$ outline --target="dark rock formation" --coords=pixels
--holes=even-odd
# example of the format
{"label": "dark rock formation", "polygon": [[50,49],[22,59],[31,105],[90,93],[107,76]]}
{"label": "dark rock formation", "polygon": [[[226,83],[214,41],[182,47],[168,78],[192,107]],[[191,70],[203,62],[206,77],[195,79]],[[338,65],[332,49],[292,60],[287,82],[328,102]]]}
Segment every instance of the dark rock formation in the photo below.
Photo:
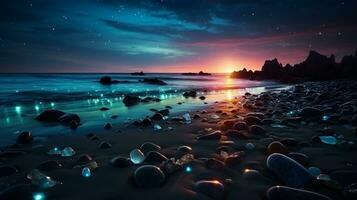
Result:
{"label": "dark rock formation", "polygon": [[135,75],[144,76],[145,75],[143,71],[139,71],[141,72],[137,72],[131,73],[131,75]]}
{"label": "dark rock formation", "polygon": [[160,85],[167,85],[167,83],[157,78],[146,78],[141,81],[141,82],[149,84]]}
{"label": "dark rock formation", "polygon": [[194,76],[198,76],[196,75],[201,76],[210,76],[211,74],[212,73],[208,73],[201,71],[198,73],[191,73],[193,72],[186,73],[182,73],[182,75]]}

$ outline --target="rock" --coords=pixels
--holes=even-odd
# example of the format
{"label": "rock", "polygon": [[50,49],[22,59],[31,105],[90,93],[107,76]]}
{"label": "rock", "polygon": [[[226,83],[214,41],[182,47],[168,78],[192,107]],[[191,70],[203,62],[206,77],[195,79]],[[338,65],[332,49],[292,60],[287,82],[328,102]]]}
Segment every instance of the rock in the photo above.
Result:
{"label": "rock", "polygon": [[202,117],[198,114],[194,114],[193,119],[200,119]]}
{"label": "rock", "polygon": [[104,76],[100,78],[100,83],[106,85],[112,84],[113,81],[112,81],[111,77],[108,76]]}
{"label": "rock", "polygon": [[18,171],[15,167],[7,165],[3,165],[5,166],[0,166],[0,178],[10,176],[18,172]]}
{"label": "rock", "polygon": [[249,125],[258,125],[262,124],[262,122],[258,117],[252,116],[248,116],[244,118],[244,121]]}
{"label": "rock", "polygon": [[166,177],[165,178],[165,174],[161,171],[161,169],[153,165],[143,165],[135,170],[134,175],[134,179],[137,186],[142,187],[157,187],[161,186],[164,182]]}
{"label": "rock", "polygon": [[193,98],[197,96],[197,92],[195,91],[186,91],[188,92],[184,92],[183,95],[184,97],[188,98],[189,97],[193,97]]}
{"label": "rock", "polygon": [[281,143],[286,146],[291,147],[296,147],[298,144],[299,143],[296,139],[292,138],[284,138],[280,140]]}
{"label": "rock", "polygon": [[225,165],[224,162],[221,161],[214,158],[210,158],[205,161],[205,165],[208,169],[212,169],[219,170],[224,169]]}
{"label": "rock", "polygon": [[47,110],[45,111],[44,111],[39,115],[35,118],[36,120],[40,121],[53,122],[57,122],[58,120],[62,115],[66,114],[65,112],[57,110]]}
{"label": "rock", "polygon": [[243,178],[247,180],[256,180],[261,178],[262,177],[261,173],[257,170],[251,169],[245,169],[242,174]]}
{"label": "rock", "polygon": [[113,146],[109,143],[104,141],[99,144],[99,149],[108,149],[112,147]]}
{"label": "rock", "polygon": [[159,113],[155,113],[152,117],[151,115],[151,120],[158,120],[156,121],[161,120],[163,119],[163,115]]}
{"label": "rock", "polygon": [[49,161],[45,161],[40,164],[37,168],[38,169],[42,171],[49,171],[57,169],[62,167],[62,163],[61,165],[58,161],[52,160],[47,160]]}
{"label": "rock", "polygon": [[64,124],[68,124],[72,121],[74,121],[78,123],[80,123],[80,118],[77,114],[73,114],[67,113],[63,115],[58,119],[59,122]]}
{"label": "rock", "polygon": [[188,146],[182,145],[183,146],[179,146],[177,149],[177,151],[179,151],[181,153],[186,154],[192,152],[192,148]]}
{"label": "rock", "polygon": [[275,153],[286,154],[287,152],[287,148],[281,143],[277,141],[273,141],[275,142],[270,143],[267,148],[267,151],[268,155]]}
{"label": "rock", "polygon": [[110,110],[110,109],[106,107],[102,107],[101,109],[100,107],[100,111],[106,111]]}
{"label": "rock", "polygon": [[226,120],[220,125],[220,129],[224,131],[224,130],[231,129],[234,124],[235,124],[235,120]]}
{"label": "rock", "polygon": [[205,100],[207,98],[204,96],[200,96],[199,99],[201,100]]}
{"label": "rock", "polygon": [[78,162],[85,163],[86,163],[93,160],[91,156],[87,154],[85,154],[81,155],[78,159]]}
{"label": "rock", "polygon": [[248,126],[245,122],[241,121],[240,122],[236,122],[233,126],[233,130],[234,129],[238,131],[244,130],[248,130]]}
{"label": "rock", "polygon": [[322,118],[323,112],[320,110],[316,108],[310,107],[306,107],[301,110],[300,115],[303,119],[308,120],[321,120]]}
{"label": "rock", "polygon": [[144,162],[149,163],[160,163],[168,160],[167,157],[160,153],[156,151],[152,151],[148,152],[145,158]]}
{"label": "rock", "polygon": [[130,95],[126,95],[123,100],[123,102],[125,105],[126,106],[132,106],[140,103],[141,101],[141,99],[139,97]]}
{"label": "rock", "polygon": [[268,200],[302,200],[300,199],[309,200],[333,200],[328,197],[324,195],[317,193],[305,190],[299,189],[283,186],[276,186],[269,188],[266,194]]}
{"label": "rock", "polygon": [[225,164],[228,166],[232,166],[230,167],[236,166],[242,162],[243,160],[243,154],[240,152],[236,153],[235,153],[231,155],[229,155],[225,160]]}
{"label": "rock", "polygon": [[313,179],[313,177],[304,167],[294,160],[282,154],[276,153],[272,153],[267,159],[267,167],[277,175],[277,177],[281,179],[287,186],[291,187],[295,187],[299,188],[304,186],[305,184]]}
{"label": "rock", "polygon": [[147,142],[143,143],[140,147],[141,151],[145,154],[146,154],[152,151],[160,151],[161,149],[162,148],[158,145],[154,143],[150,142]]}
{"label": "rock", "polygon": [[223,199],[225,195],[225,189],[223,184],[217,180],[201,180],[194,183],[194,190],[213,199]]}
{"label": "rock", "polygon": [[144,83],[156,85],[167,85],[167,83],[157,78],[146,78],[141,81]]}
{"label": "rock", "polygon": [[69,123],[69,127],[72,129],[77,129],[79,125],[76,121],[73,120]]}
{"label": "rock", "polygon": [[263,127],[256,125],[252,125],[251,127],[250,125],[249,131],[251,134],[256,135],[262,135],[266,133],[267,132]]}
{"label": "rock", "polygon": [[146,97],[142,99],[141,100],[142,103],[156,102],[160,102],[161,100],[161,99],[153,97]]}
{"label": "rock", "polygon": [[164,109],[157,111],[157,113],[162,114],[164,116],[168,116],[170,112],[171,111],[167,108],[165,109]]}
{"label": "rock", "polygon": [[296,161],[302,165],[306,167],[307,165],[308,167],[309,161],[309,157],[306,155],[302,153],[294,152],[292,152],[287,155],[287,156],[291,158]]}
{"label": "rock", "polygon": [[130,160],[135,164],[139,164],[143,162],[145,158],[145,156],[142,151],[138,149],[135,149],[131,151],[130,154]]}
{"label": "rock", "polygon": [[33,142],[33,134],[32,136],[31,132],[27,131],[23,131],[25,132],[20,133],[17,138],[17,143],[20,144],[28,144]]}
{"label": "rock", "polygon": [[209,140],[213,139],[211,140],[217,140],[221,138],[222,132],[218,130],[211,133],[202,135],[201,135],[197,137],[197,140],[207,140],[207,139]]}
{"label": "rock", "polygon": [[104,128],[108,130],[112,128],[113,127],[111,123],[106,123],[104,126]]}
{"label": "rock", "polygon": [[133,164],[129,158],[121,157],[123,156],[118,156],[113,158],[112,158],[109,163],[114,167],[123,168],[128,167],[133,165]]}
{"label": "rock", "polygon": [[150,118],[145,118],[145,119],[138,121],[133,122],[133,125],[140,127],[147,127],[152,125],[152,122]]}

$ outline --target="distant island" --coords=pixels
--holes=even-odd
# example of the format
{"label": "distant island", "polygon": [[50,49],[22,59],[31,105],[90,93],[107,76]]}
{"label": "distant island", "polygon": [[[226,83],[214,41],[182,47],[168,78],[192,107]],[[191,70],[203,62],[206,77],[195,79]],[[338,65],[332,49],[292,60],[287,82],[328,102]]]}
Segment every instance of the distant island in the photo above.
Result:
{"label": "distant island", "polygon": [[197,76],[210,76],[211,74],[212,73],[208,73],[201,71],[198,73],[191,73],[193,72],[186,73],[182,73],[182,75]]}
{"label": "distant island", "polygon": [[136,72],[130,74],[132,75],[137,75],[144,76],[145,75],[143,71],[139,71],[141,72]]}
{"label": "distant island", "polygon": [[231,73],[231,78],[238,78],[256,80],[277,80],[282,82],[291,83],[302,81],[336,80],[339,79],[357,79],[357,52],[353,55],[348,55],[343,57],[340,63],[336,63],[334,54],[328,57],[319,53],[315,51],[310,51],[308,57],[302,62],[298,64],[293,65],[287,64],[284,67],[276,58],[272,60],[266,60],[260,71],[259,70],[255,71],[244,69],[239,71],[235,71]]}

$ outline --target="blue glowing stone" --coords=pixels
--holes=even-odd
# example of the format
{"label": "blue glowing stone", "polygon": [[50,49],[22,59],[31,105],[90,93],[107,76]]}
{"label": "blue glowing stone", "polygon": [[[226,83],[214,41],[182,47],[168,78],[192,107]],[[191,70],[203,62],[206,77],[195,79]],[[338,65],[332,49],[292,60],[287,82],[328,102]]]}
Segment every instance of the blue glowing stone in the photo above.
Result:
{"label": "blue glowing stone", "polygon": [[321,136],[319,137],[321,141],[321,142],[326,144],[333,145],[337,144],[337,140],[336,137],[332,136]]}
{"label": "blue glowing stone", "polygon": [[91,171],[88,167],[84,167],[82,170],[82,176],[87,178],[88,177],[92,176],[91,175]]}
{"label": "blue glowing stone", "polygon": [[329,120],[329,116],[325,115],[323,117],[322,115],[322,120],[325,121]]}
{"label": "blue glowing stone", "polygon": [[185,169],[186,172],[189,173],[193,170],[192,169],[190,166],[187,166]]}
{"label": "blue glowing stone", "polygon": [[45,195],[44,194],[39,192],[40,193],[37,193],[33,194],[33,200],[44,200],[45,199]]}

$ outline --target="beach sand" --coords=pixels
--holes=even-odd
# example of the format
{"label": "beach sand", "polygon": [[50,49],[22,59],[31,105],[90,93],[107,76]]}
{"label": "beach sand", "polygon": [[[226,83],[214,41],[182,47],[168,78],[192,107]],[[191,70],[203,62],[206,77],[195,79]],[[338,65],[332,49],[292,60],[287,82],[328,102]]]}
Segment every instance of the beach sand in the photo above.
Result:
{"label": "beach sand", "polygon": [[[35,139],[31,144],[13,145],[4,149],[0,155],[0,166],[7,167],[0,180],[1,199],[33,199],[33,195],[38,192],[45,195],[47,199],[146,199],[246,199],[281,199],[285,197],[292,199],[355,199],[356,191],[347,188],[355,188],[357,169],[356,145],[357,135],[355,130],[357,109],[357,83],[347,82],[329,82],[305,83],[283,91],[270,91],[257,95],[246,95],[237,97],[229,101],[218,102],[203,109],[189,111],[193,123],[188,124],[171,120],[174,116],[169,115],[169,119],[156,122],[164,128],[155,132],[152,126],[140,128],[132,126],[114,126],[111,130],[99,129],[88,132],[96,135],[95,139],[84,134],[57,136],[44,140]],[[159,187],[141,187],[134,181],[134,173],[137,168],[147,164],[159,166],[163,169],[163,162],[143,163],[120,168],[112,166],[109,161],[116,156],[129,157],[130,151],[141,146],[144,142],[151,142],[161,146],[159,152],[168,158],[178,159],[184,154],[176,149],[184,144],[191,147],[195,159],[187,163],[170,173],[164,171],[165,179]],[[47,189],[40,188],[25,177],[29,172],[48,160],[58,161],[62,166],[41,172],[61,183]],[[74,166],[84,164],[77,159],[84,154],[89,154],[99,167],[91,171],[91,176],[86,178],[81,175],[82,167]],[[72,147],[77,153],[69,158],[58,155],[47,155],[47,152],[55,147],[62,149],[68,146]],[[287,170],[276,171],[273,165],[267,167],[267,157],[274,153],[280,153],[280,165]],[[317,167],[325,176],[320,176],[317,180],[312,174],[309,178],[305,173],[309,167]],[[303,189],[303,191],[288,190],[279,190],[275,193],[266,191],[270,188],[277,185]],[[245,130],[233,127],[234,122],[245,122],[252,127]],[[318,136],[329,136],[337,140],[336,144],[327,144]],[[288,157],[294,158],[302,164],[291,166],[284,160]],[[202,180],[219,181],[207,186],[198,186],[197,182]],[[110,143],[112,147],[100,150],[99,145],[104,141]],[[214,137],[197,139],[200,135],[206,135],[213,132],[217,133]],[[24,152],[20,156],[5,154],[8,152]],[[7,168],[17,168],[17,172],[13,173]],[[294,186],[294,181],[303,184],[299,186]],[[310,173],[317,175],[314,169],[310,169]],[[172,127],[173,130],[165,131],[166,127]],[[296,157],[293,152],[301,153]],[[150,186],[151,180],[146,180]],[[191,171],[187,171],[187,165]]]}

